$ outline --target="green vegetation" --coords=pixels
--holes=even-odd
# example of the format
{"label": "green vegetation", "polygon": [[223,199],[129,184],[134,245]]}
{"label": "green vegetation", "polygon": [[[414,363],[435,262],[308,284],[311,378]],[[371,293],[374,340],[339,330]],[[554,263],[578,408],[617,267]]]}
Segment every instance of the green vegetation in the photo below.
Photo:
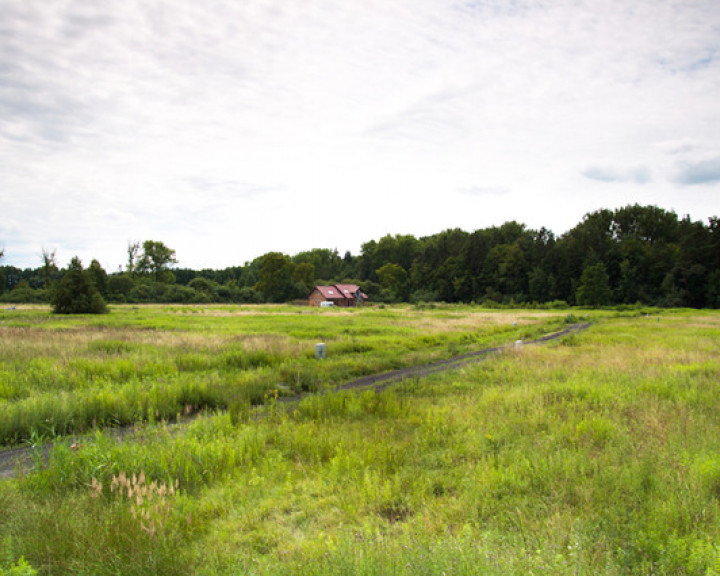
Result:
{"label": "green vegetation", "polygon": [[54,313],[65,314],[99,314],[108,312],[107,306],[96,285],[99,279],[97,268],[94,273],[89,270],[84,270],[79,258],[75,257],[71,260],[68,270],[52,293],[51,302]]}
{"label": "green vegetation", "polygon": [[577,300],[579,305],[586,306],[606,306],[610,304],[612,296],[612,292],[609,285],[609,278],[605,266],[601,262],[596,264],[586,266],[582,274],[577,292]]}
{"label": "green vegetation", "polygon": [[[363,391],[309,396],[292,405],[274,400],[254,408],[240,401],[229,412],[208,413],[179,428],[152,421],[138,428],[132,441],[98,431],[73,448],[60,442],[38,471],[0,484],[0,568],[10,573],[22,565],[41,574],[532,574],[716,574],[720,572],[720,414],[716,408],[720,385],[720,315],[707,312],[665,312],[660,316],[631,310],[626,313],[588,312],[595,322],[590,330],[544,346],[524,346],[452,372],[406,380],[381,393]],[[387,308],[383,310],[303,314],[286,307],[259,307],[248,313],[232,308],[125,308],[105,317],[52,317],[42,310],[2,315],[3,341],[19,344],[3,347],[3,368],[35,359],[52,363],[57,356],[55,384],[82,398],[81,385],[96,378],[126,377],[128,381],[143,374],[172,382],[171,361],[215,373],[217,382],[232,374],[222,366],[238,363],[237,373],[277,369],[292,356],[312,375],[327,368],[304,360],[305,346],[323,331],[330,349],[345,346],[340,357],[384,363],[380,349],[405,344],[419,353],[415,359],[512,340],[550,327],[557,317],[442,306],[432,309]],[[75,369],[88,371],[85,380],[72,374]],[[394,361],[412,360],[395,351]],[[255,361],[243,359],[252,349]]]}
{"label": "green vegetation", "polygon": [[[242,265],[219,270],[194,270],[178,268],[175,251],[154,240],[129,245],[126,270],[107,276],[99,265],[91,266],[98,290],[107,301],[121,303],[230,303],[287,302],[306,299],[314,285],[344,283],[359,284],[371,302],[426,302],[546,305],[553,302],[574,305],[647,305],[667,307],[720,308],[720,221],[715,215],[704,224],[654,206],[631,205],[614,210],[603,209],[586,215],[573,229],[558,237],[544,227],[536,231],[514,221],[470,233],[456,228],[418,239],[411,235],[391,235],[364,243],[358,256],[320,248],[290,256],[272,251]],[[44,268],[35,270],[21,270],[8,266],[0,267],[0,299],[9,302],[47,302],[52,285],[66,272],[56,268],[53,253],[43,252]]]}
{"label": "green vegetation", "polygon": [[[18,444],[37,436],[69,435],[96,427],[117,426],[193,414],[201,410],[263,403],[268,396],[314,391],[365,375],[424,363],[473,349],[551,331],[562,324],[563,313],[529,312],[516,314],[517,328],[508,317],[477,308],[447,307],[430,312],[405,308],[379,310],[363,309],[332,311],[286,306],[264,307],[123,307],[101,317],[73,316],[62,320],[38,308],[0,312],[0,339],[13,344],[0,350],[0,444]],[[314,359],[314,344],[322,340],[328,346],[328,358],[320,364]]]}

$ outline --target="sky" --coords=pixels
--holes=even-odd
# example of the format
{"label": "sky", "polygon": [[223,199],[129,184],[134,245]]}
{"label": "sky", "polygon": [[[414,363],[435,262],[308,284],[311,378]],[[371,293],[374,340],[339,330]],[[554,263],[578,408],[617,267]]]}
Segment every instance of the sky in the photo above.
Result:
{"label": "sky", "polygon": [[5,252],[0,264],[40,267],[43,251],[54,254],[60,267],[78,255],[86,266],[95,258],[111,273],[125,263],[130,242],[160,241],[176,251],[179,266],[196,269],[238,266],[272,250],[290,255],[317,247],[359,254],[363,243],[390,234],[430,235],[453,227],[473,231],[513,220],[562,235],[595,210],[647,203],[704,221],[720,213],[720,8],[719,0],[237,0],[202,2],[194,0],[0,0],[0,248]]}

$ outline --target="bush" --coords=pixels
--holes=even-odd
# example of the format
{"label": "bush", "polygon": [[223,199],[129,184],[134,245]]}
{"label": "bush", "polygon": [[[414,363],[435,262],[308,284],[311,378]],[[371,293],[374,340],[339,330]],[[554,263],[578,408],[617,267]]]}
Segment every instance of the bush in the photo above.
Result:
{"label": "bush", "polygon": [[12,303],[47,303],[49,300],[47,290],[39,289],[34,289],[24,286],[2,294],[1,299],[3,302]]}
{"label": "bush", "polygon": [[24,557],[21,557],[18,562],[9,567],[8,569],[4,570],[0,567],[0,576],[33,576],[37,574],[37,572],[30,564],[25,561]]}

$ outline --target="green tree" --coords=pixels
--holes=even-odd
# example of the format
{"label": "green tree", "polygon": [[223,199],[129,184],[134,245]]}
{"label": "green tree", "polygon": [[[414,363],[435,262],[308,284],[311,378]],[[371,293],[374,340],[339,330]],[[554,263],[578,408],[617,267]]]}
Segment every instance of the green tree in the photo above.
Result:
{"label": "green tree", "polygon": [[720,269],[717,269],[709,276],[706,288],[707,305],[713,308],[720,308]]}
{"label": "green tree", "polygon": [[285,302],[293,298],[293,266],[291,261],[288,257],[281,253],[275,252],[271,252],[264,255],[258,273],[258,281],[254,289],[263,293],[267,302]]}
{"label": "green tree", "polygon": [[541,303],[549,301],[551,292],[552,280],[544,269],[540,266],[537,266],[528,273],[528,290],[530,299],[532,302]]}
{"label": "green tree", "polygon": [[669,272],[662,281],[660,288],[660,296],[658,303],[660,306],[669,308],[672,307],[679,307],[683,305],[686,294],[685,291],[678,287],[673,273]]}
{"label": "green tree", "polygon": [[101,295],[106,298],[108,289],[108,277],[107,273],[96,259],[93,259],[87,271]]}
{"label": "green tree", "polygon": [[55,250],[49,251],[44,248],[42,249],[43,269],[43,287],[46,289],[51,289],[52,287],[54,276],[57,274],[58,270],[56,263],[56,254]]}
{"label": "green tree", "polygon": [[343,261],[336,250],[324,249],[312,249],[312,250],[301,252],[294,256],[291,260],[298,265],[307,264],[312,265],[313,277],[308,282],[304,279],[302,281],[311,286],[317,277],[328,281],[337,280],[343,275],[345,266]]}
{"label": "green tree", "polygon": [[112,300],[124,301],[135,285],[135,283],[132,277],[129,273],[122,273],[120,274],[114,274],[109,277],[107,285],[109,296]]}
{"label": "green tree", "polygon": [[217,298],[217,290],[218,284],[203,277],[197,276],[187,284],[191,288],[197,293],[204,296],[207,301],[215,301]]}
{"label": "green tree", "polygon": [[139,258],[140,258],[140,246],[139,242],[132,242],[128,244],[127,252],[128,254],[127,272],[132,275],[136,270]]}
{"label": "green tree", "polygon": [[293,280],[298,291],[304,295],[308,295],[312,288],[315,276],[314,267],[311,263],[298,263],[292,265],[292,270]]}
{"label": "green tree", "polygon": [[507,299],[512,298],[521,301],[525,299],[527,276],[527,263],[524,252],[517,242],[512,244],[499,244],[493,247],[488,253],[486,260],[485,274],[489,284]]}
{"label": "green tree", "polygon": [[601,262],[586,266],[581,276],[579,285],[576,292],[576,300],[579,305],[596,307],[610,304],[612,295],[609,282],[609,277],[605,265]]}
{"label": "green tree", "polygon": [[176,252],[165,245],[163,242],[149,240],[142,243],[142,248],[143,252],[135,268],[140,272],[152,275],[156,282],[171,282],[174,277],[170,271],[170,267],[177,263]]}
{"label": "green tree", "polygon": [[406,299],[407,273],[403,267],[398,264],[392,263],[387,263],[378,269],[376,273],[380,281],[381,289],[389,293],[393,301],[401,301]]}
{"label": "green tree", "polygon": [[98,290],[89,272],[83,269],[82,263],[78,257],[73,257],[66,272],[54,290],[51,299],[54,314],[78,314],[87,313],[98,314],[107,312],[107,307],[105,302]]}

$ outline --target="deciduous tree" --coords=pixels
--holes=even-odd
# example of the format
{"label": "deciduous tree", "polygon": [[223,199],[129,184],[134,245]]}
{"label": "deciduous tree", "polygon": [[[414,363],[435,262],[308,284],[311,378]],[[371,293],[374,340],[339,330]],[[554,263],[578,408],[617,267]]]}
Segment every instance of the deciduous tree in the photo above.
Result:
{"label": "deciduous tree", "polygon": [[584,306],[591,306],[595,307],[610,304],[612,295],[609,282],[609,278],[605,266],[602,262],[586,266],[584,269],[580,279],[580,284],[576,293],[576,299],[578,304]]}
{"label": "deciduous tree", "polygon": [[274,252],[266,253],[262,258],[262,262],[258,274],[258,280],[255,289],[263,293],[267,302],[284,302],[290,300],[293,296],[293,268],[291,260],[282,253]]}
{"label": "deciduous tree", "polygon": [[43,286],[46,290],[52,288],[53,277],[58,271],[56,263],[56,254],[55,250],[49,251],[44,248],[42,249],[43,269]]}
{"label": "deciduous tree", "polygon": [[378,269],[376,273],[379,279],[382,290],[386,290],[392,295],[392,299],[396,301],[406,300],[407,273],[403,267],[395,263],[387,263]]}
{"label": "deciduous tree", "polygon": [[128,242],[127,252],[128,256],[127,271],[130,275],[136,271],[136,268],[140,254],[140,246],[139,242]]}
{"label": "deciduous tree", "polygon": [[143,242],[142,248],[143,252],[137,264],[138,271],[152,275],[157,282],[166,282],[171,280],[172,276],[169,269],[172,265],[177,263],[175,250],[169,248],[162,242],[150,240]]}

